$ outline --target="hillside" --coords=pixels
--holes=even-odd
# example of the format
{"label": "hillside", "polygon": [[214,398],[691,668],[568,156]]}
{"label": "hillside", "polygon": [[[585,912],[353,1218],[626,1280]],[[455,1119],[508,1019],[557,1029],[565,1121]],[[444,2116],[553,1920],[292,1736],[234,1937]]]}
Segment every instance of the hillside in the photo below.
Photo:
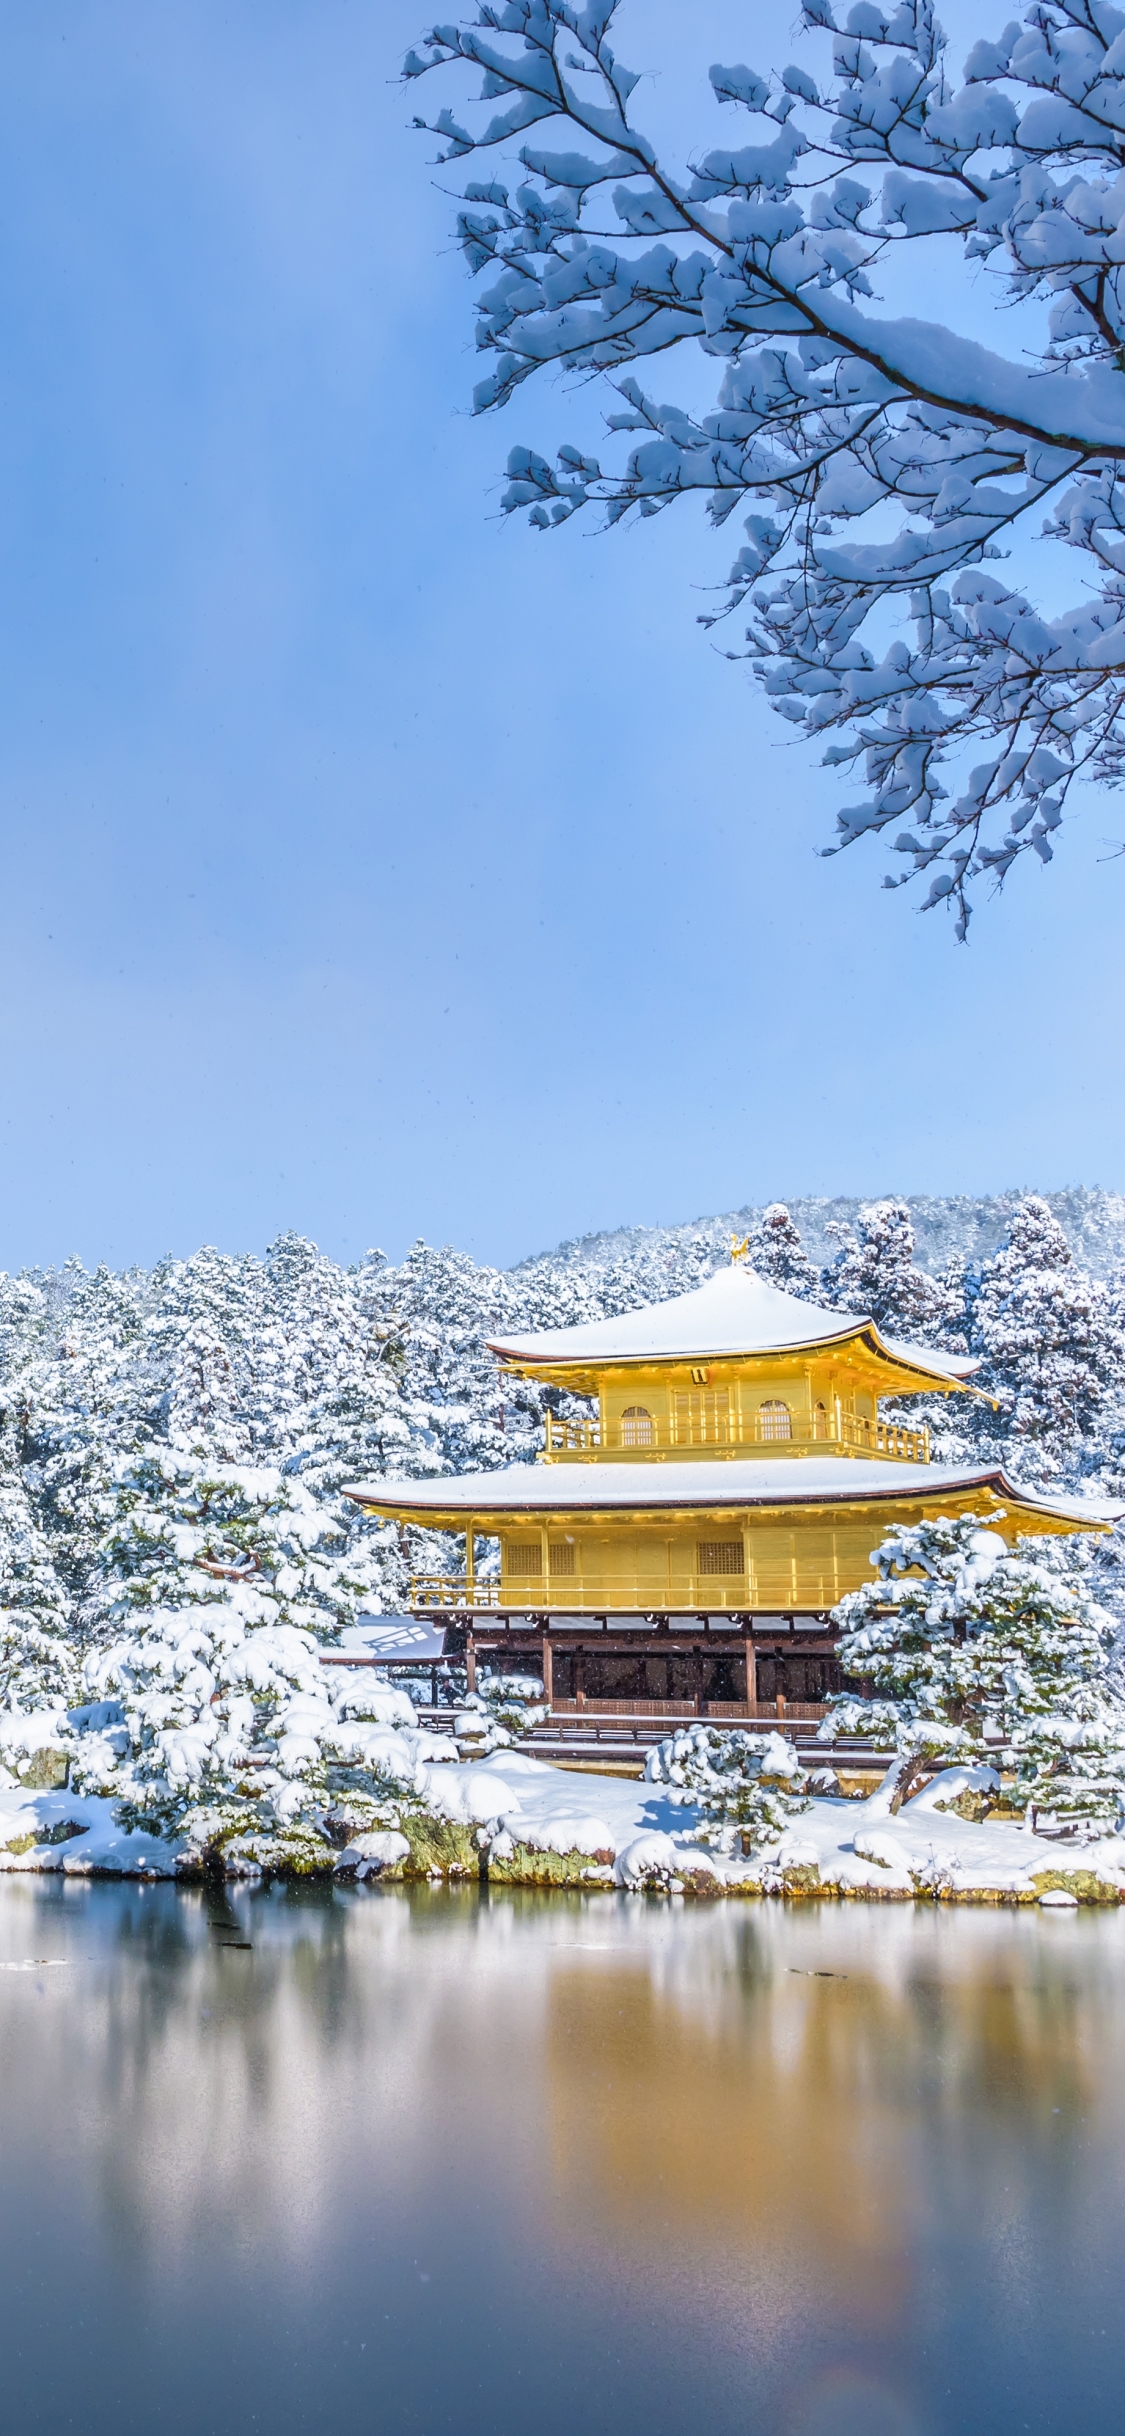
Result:
{"label": "hillside", "polygon": [[[515,1265],[514,1274],[547,1262],[597,1269],[621,1264],[639,1256],[650,1259],[664,1250],[673,1257],[698,1249],[726,1250],[729,1234],[753,1230],[762,1213],[759,1205],[746,1205],[738,1209],[668,1227],[623,1226],[563,1242],[549,1253],[534,1255]],[[991,1256],[1004,1238],[1021,1191],[1014,1189],[991,1196],[904,1195],[915,1230],[915,1259],[921,1268],[936,1274],[953,1255],[975,1264]],[[1098,1187],[1077,1186],[1043,1194],[1081,1266],[1103,1279],[1125,1258],[1125,1195]],[[833,1222],[851,1228],[871,1195],[792,1199],[788,1206],[811,1260],[820,1266],[835,1248],[827,1229]]]}

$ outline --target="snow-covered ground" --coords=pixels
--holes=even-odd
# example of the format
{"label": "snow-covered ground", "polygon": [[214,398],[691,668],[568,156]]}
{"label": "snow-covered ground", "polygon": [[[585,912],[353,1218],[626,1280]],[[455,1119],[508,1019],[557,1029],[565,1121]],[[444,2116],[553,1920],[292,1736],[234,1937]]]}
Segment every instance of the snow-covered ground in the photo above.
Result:
{"label": "snow-covered ground", "polygon": [[115,1802],[102,1797],[82,1797],[66,1791],[30,1791],[18,1786],[0,1789],[0,1871],[62,1871],[80,1874],[99,1872],[127,1876],[167,1876],[175,1873],[175,1847],[150,1833],[124,1830],[117,1822]]}
{"label": "snow-covered ground", "polygon": [[[428,1766],[423,1797],[433,1817],[468,1827],[497,1870],[518,1880],[522,1858],[535,1853],[575,1855],[575,1882],[594,1887],[713,1888],[715,1892],[833,1894],[874,1899],[932,1896],[987,1900],[1068,1900],[1074,1892],[1053,1882],[1074,1878],[1083,1896],[1106,1900],[1125,1898],[1125,1837],[1107,1837],[1085,1845],[1055,1842],[1006,1819],[973,1824],[937,1806],[964,1788],[966,1771],[948,1771],[892,1816],[884,1789],[863,1800],[814,1798],[778,1844],[750,1860],[716,1853],[697,1841],[698,1820],[689,1809],[674,1806],[662,1786],[644,1781],[579,1775],[507,1750],[486,1760]],[[0,1870],[171,1876],[176,1872],[176,1847],[148,1834],[122,1831],[107,1799],[17,1788],[0,1791]],[[392,1831],[363,1837],[350,1854],[326,1859],[372,1880],[406,1859],[406,1838]]]}

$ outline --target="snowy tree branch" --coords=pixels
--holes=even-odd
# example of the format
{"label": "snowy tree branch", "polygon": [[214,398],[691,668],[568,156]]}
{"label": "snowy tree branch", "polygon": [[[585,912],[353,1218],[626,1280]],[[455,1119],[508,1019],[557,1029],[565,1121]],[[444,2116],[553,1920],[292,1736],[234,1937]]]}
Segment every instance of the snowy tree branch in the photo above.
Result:
{"label": "snowy tree branch", "polygon": [[[1028,851],[1047,863],[1075,779],[1120,782],[1125,743],[1125,15],[1097,0],[1052,0],[973,48],[957,85],[930,0],[905,0],[892,12],[859,0],[839,27],[828,0],[804,0],[804,27],[832,52],[821,86],[802,66],[767,75],[741,65],[710,69],[715,101],[746,114],[748,139],[672,172],[630,114],[636,79],[608,44],[619,1],[509,0],[479,7],[472,26],[436,25],[404,65],[412,87],[434,71],[481,70],[484,121],[471,130],[444,108],[428,121],[448,163],[522,142],[515,189],[493,177],[464,187],[457,230],[471,273],[482,278],[476,339],[492,366],[473,394],[476,412],[494,411],[549,367],[609,380],[619,394],[606,425],[623,446],[613,465],[568,444],[551,464],[526,446],[511,451],[504,505],[545,530],[593,507],[611,524],[700,493],[715,524],[750,506],[723,609],[750,615],[741,647],[779,714],[826,745],[827,763],[861,770],[865,795],[838,813],[838,847],[910,823],[887,841],[965,935],[970,880],[987,872],[998,884]],[[966,268],[983,263],[1006,303],[1037,308],[1033,353],[996,354],[967,332],[883,311],[872,279],[934,239],[957,244]],[[1005,550],[1031,532],[1081,552],[1086,586],[1076,607],[1049,616],[998,569]],[[700,417],[649,396],[631,368],[690,341],[721,366],[715,412]],[[885,643],[886,610],[907,631]]]}

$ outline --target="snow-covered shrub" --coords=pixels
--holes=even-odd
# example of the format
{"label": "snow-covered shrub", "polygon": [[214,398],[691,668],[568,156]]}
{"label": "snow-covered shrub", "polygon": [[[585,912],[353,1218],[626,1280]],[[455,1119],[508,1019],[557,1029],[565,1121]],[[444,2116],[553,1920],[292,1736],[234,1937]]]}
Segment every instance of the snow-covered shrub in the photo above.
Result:
{"label": "snow-covered shrub", "polygon": [[666,1893],[682,1885],[682,1856],[672,1838],[660,1831],[649,1831],[634,1837],[617,1855],[613,1865],[614,1883],[633,1892],[650,1891]]}
{"label": "snow-covered shrub", "polygon": [[537,1677],[511,1673],[495,1673],[485,1669],[478,1674],[476,1692],[464,1696],[457,1706],[454,1730],[466,1756],[483,1757],[503,1748],[549,1718],[550,1710],[543,1700],[543,1682]]}
{"label": "snow-covered shrub", "polygon": [[818,1731],[823,1742],[858,1731],[895,1750],[901,1763],[890,1807],[897,1809],[929,1764],[984,1761],[1005,1773],[1004,1804],[1022,1810],[1032,1803],[1065,1816],[1114,1821],[1125,1804],[1125,1708],[1106,1676],[1106,1656],[1115,1623],[1089,1592],[1090,1554],[1077,1539],[1022,1541],[1011,1551],[998,1533],[969,1518],[942,1518],[891,1532],[877,1553],[878,1579],[844,1598],[835,1612],[842,1633],[838,1651],[845,1672],[871,1684],[870,1697],[839,1693]]}
{"label": "snow-covered shrub", "polygon": [[81,1682],[78,1655],[73,1641],[25,1612],[0,1608],[0,1711],[64,1711],[77,1699]]}
{"label": "snow-covered shrub", "polygon": [[739,1841],[744,1849],[779,1836],[792,1818],[808,1807],[807,1780],[792,1744],[774,1730],[764,1736],[743,1730],[696,1724],[679,1729],[649,1752],[645,1769],[646,1780],[664,1786],[671,1804],[697,1808],[701,1815],[699,1840],[730,1852]]}
{"label": "snow-covered shrub", "polygon": [[399,1692],[357,1686],[351,1674],[320,1665],[320,1645],[310,1632],[271,1619],[261,1594],[243,1589],[237,1596],[154,1612],[113,1646],[94,1655],[87,1667],[87,1689],[117,1704],[121,1725],[76,1735],[71,1781],[79,1790],[115,1798],[122,1822],[180,1841],[187,1855],[281,1867],[324,1866],[328,1847],[367,1829],[397,1825],[402,1803],[417,1805],[425,1791],[424,1762],[453,1757],[450,1744],[416,1730],[410,1705]]}
{"label": "snow-covered shrub", "polygon": [[357,1588],[325,1502],[314,1499],[301,1478],[270,1467],[207,1461],[166,1448],[150,1449],[120,1469],[116,1515],[102,1541],[88,1599],[92,1641],[83,1670],[88,1701],[118,1703],[121,1725],[77,1733],[71,1782],[117,1799],[121,1821],[179,1840],[188,1854],[288,1868],[324,1864],[329,1846],[367,1829],[398,1825],[393,1805],[420,1798],[422,1760],[453,1755],[449,1745],[419,1732],[407,1697],[355,1672],[322,1667],[321,1651],[354,1610]]}
{"label": "snow-covered shrub", "polygon": [[482,1670],[477,1674],[477,1692],[466,1701],[465,1706],[485,1714],[497,1747],[520,1737],[549,1719],[550,1710],[544,1699],[544,1687],[541,1679],[531,1675]]}

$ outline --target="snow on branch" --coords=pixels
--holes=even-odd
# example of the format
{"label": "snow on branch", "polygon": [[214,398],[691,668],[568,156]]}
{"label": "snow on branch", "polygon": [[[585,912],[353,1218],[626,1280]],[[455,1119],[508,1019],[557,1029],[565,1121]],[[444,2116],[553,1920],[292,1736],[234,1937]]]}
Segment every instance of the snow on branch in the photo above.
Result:
{"label": "snow on branch", "polygon": [[[464,188],[458,235],[478,291],[477,343],[489,364],[473,395],[478,413],[504,406],[523,384],[552,367],[605,380],[620,394],[607,418],[611,461],[566,446],[553,465],[524,445],[512,451],[505,505],[544,530],[594,508],[611,524],[700,493],[716,526],[742,511],[744,528],[718,618],[740,617],[744,632],[727,656],[748,659],[780,716],[824,743],[827,764],[856,772],[861,795],[839,811],[836,850],[874,832],[900,862],[885,886],[920,880],[926,907],[946,906],[964,938],[974,877],[1001,883],[1021,855],[1048,862],[1076,779],[1118,783],[1125,763],[1125,15],[1099,0],[1050,0],[973,48],[957,83],[930,0],[907,0],[891,11],[861,0],[838,25],[829,0],[803,0],[818,69],[712,65],[715,105],[738,113],[733,139],[673,169],[630,114],[636,81],[608,43],[619,1],[511,0],[479,7],[472,25],[435,25],[404,65],[412,90],[434,72],[480,71],[481,121],[469,128],[446,105],[426,120],[446,162],[500,149],[534,127],[507,183],[493,176]],[[875,283],[919,239],[959,248],[967,309],[976,265],[997,283],[996,301],[1036,307],[1039,353],[1025,353],[1026,316],[1008,354],[985,348],[966,330],[886,313]],[[1048,614],[1001,572],[1019,535],[1048,536],[1082,554],[1075,606]],[[715,411],[699,416],[650,395],[633,368],[690,340],[716,361]]]}

